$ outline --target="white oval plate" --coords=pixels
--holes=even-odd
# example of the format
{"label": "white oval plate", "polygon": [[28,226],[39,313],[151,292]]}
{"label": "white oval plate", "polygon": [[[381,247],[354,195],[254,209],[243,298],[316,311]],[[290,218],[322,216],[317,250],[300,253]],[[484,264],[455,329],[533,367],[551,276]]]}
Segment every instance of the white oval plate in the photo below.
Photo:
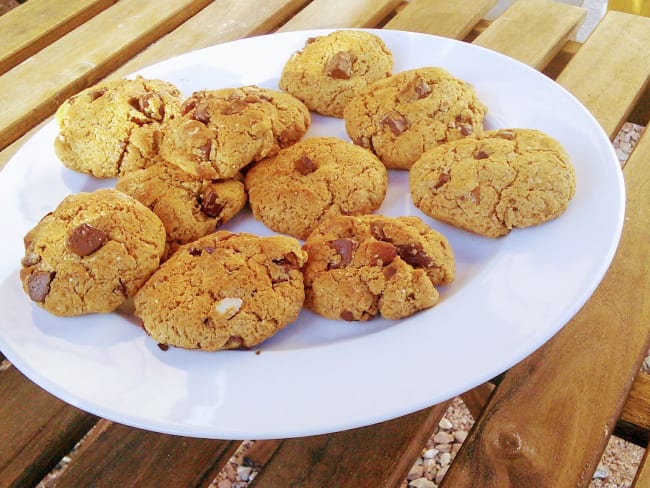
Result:
{"label": "white oval plate", "polygon": [[[0,173],[0,207],[5,218],[0,267],[0,349],[17,368],[47,391],[82,409],[120,423],[161,432],[209,438],[236,439],[287,438],[343,430],[394,418],[451,398],[503,372],[546,342],[579,310],[601,280],[613,257],[621,232],[624,208],[624,186],[618,161],[608,138],[587,110],[565,90],[540,73],[503,55],[465,43],[422,34],[377,30],[395,56],[394,72],[424,66],[441,66],[472,84],[489,109],[485,128],[524,127],[540,129],[560,140],[573,160],[577,176],[577,194],[560,218],[537,227],[514,231],[502,239],[488,239],[446,226],[422,215],[411,203],[406,172],[390,171],[389,193],[379,213],[394,215],[418,215],[449,238],[457,260],[457,279],[442,290],[439,305],[398,322],[378,318],[368,323],[331,322],[304,310],[297,321],[253,350],[209,353],[171,348],[165,352],[125,315],[113,314],[59,319],[34,306],[21,289],[19,275],[23,235],[68,194],[114,184],[67,170],[58,161],[52,149],[57,129],[52,121],[30,139]],[[141,71],[142,76],[174,82],[187,96],[194,90],[255,84],[275,89],[285,61],[310,38],[329,31],[308,31],[262,36],[219,45],[171,59]],[[314,115],[309,135],[332,135],[348,139],[341,121]],[[266,235],[271,233],[245,211],[226,227]]]}

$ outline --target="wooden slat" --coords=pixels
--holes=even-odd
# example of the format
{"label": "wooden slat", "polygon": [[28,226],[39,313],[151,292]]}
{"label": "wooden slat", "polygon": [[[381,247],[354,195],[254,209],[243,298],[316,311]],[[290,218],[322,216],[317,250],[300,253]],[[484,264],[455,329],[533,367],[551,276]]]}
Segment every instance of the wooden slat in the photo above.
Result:
{"label": "wooden slat", "polygon": [[413,0],[383,27],[383,28],[432,34],[455,39],[464,39],[489,10],[496,4],[497,0],[465,0],[461,10],[457,0]]}
{"label": "wooden slat", "polygon": [[375,27],[383,20],[400,4],[402,0],[314,0],[305,8],[284,25],[277,30],[281,32],[294,31],[303,29],[324,28],[367,27]]}
{"label": "wooden slat", "polygon": [[506,374],[458,454],[442,486],[500,487],[505,486],[560,486],[583,487],[588,485],[617,419],[633,380],[648,349],[650,326],[646,318],[650,316],[650,274],[647,267],[650,260],[650,192],[650,133],[645,133],[626,165],[624,173],[627,187],[626,221],[618,251],[605,277],[587,304],[553,339]]}
{"label": "wooden slat", "polygon": [[628,396],[620,418],[614,433],[619,436],[644,448],[648,445],[650,437],[650,375],[641,371],[636,379]]}
{"label": "wooden slat", "polygon": [[[650,19],[618,12],[609,12],[571,62],[572,69],[563,71],[556,80],[574,94],[594,114],[610,137],[614,137],[648,84],[650,76]],[[627,108],[622,116],[616,109],[620,107]],[[602,68],[606,61],[607,69]]]}
{"label": "wooden slat", "polygon": [[490,48],[514,58],[538,69],[545,67],[571,36],[576,31],[586,14],[586,9],[550,0],[520,0],[515,2],[482,33],[474,40],[474,44]]}
{"label": "wooden slat", "polygon": [[196,15],[146,49],[113,73],[110,77],[120,77],[164,59],[197,49],[249,36],[268,33],[291,16],[309,0],[267,0],[263,2],[256,0],[215,0]]}
{"label": "wooden slat", "polygon": [[48,0],[32,0],[12,10],[0,17],[0,46],[4,46],[0,55],[0,74],[5,72],[19,63],[85,22],[117,1],[118,0],[67,0],[63,2],[52,2]]}
{"label": "wooden slat", "polygon": [[394,420],[370,426],[327,435],[315,436],[284,440],[265,467],[253,481],[250,488],[305,487],[399,487],[426,442],[447,410],[450,401]]}
{"label": "wooden slat", "polygon": [[0,486],[33,486],[41,480],[73,447],[96,422],[97,418],[68,405],[49,394],[31,382],[13,367],[0,372],[0,390],[2,397],[0,404]]}
{"label": "wooden slat", "polygon": [[466,392],[461,395],[463,402],[468,409],[473,418],[476,419],[480,416],[481,412],[491,396],[494,389],[494,385],[489,383],[485,383]]}
{"label": "wooden slat", "polygon": [[0,148],[4,148],[53,112],[64,99],[99,80],[152,42],[173,29],[206,5],[211,0],[140,0],[136,2],[126,1],[117,3],[0,77]]}
{"label": "wooden slat", "polygon": [[226,441],[179,437],[140,430],[113,423],[102,421],[98,428],[85,439],[77,455],[66,471],[58,478],[56,486],[60,488],[71,487],[92,486],[96,488],[107,487],[191,486],[196,487],[202,486],[207,487],[239,446],[240,441]]}

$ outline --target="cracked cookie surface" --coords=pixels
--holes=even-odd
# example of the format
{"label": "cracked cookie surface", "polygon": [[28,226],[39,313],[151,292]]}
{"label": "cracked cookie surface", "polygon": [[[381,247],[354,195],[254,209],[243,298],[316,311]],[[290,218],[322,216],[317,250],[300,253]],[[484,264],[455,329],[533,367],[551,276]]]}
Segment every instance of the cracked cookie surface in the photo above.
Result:
{"label": "cracked cookie surface", "polygon": [[73,194],[65,198],[54,211],[45,215],[37,225],[27,233],[24,239],[25,251],[20,276],[24,290],[34,302],[52,314],[60,316],[72,316],[90,313],[111,312],[132,296],[158,267],[165,243],[165,232],[162,224],[156,215],[137,201],[127,195],[112,189],[106,189],[88,193]]}
{"label": "cracked cookie surface", "polygon": [[312,137],[283,150],[274,157],[258,162],[249,169],[245,177],[246,188],[248,192],[250,205],[254,216],[272,230],[303,239],[321,222],[330,217],[341,215],[358,215],[371,213],[379,208],[385,196],[387,187],[387,171],[383,164],[370,152],[343,140],[331,137]]}
{"label": "cracked cookie surface", "polygon": [[440,144],[473,134],[482,132],[484,119],[487,109],[477,96],[472,86],[439,67],[426,67],[401,72],[373,83],[359,93],[346,107],[344,113],[346,131],[354,143],[373,151],[388,168],[408,169],[423,152]]}
{"label": "cracked cookie surface", "polygon": [[130,173],[118,179],[116,189],[128,194],[152,210],[161,219],[167,234],[166,248],[163,260],[167,259],[181,245],[195,240],[214,231],[235,216],[246,205],[247,199],[242,177],[224,180],[207,180],[190,174],[167,162],[162,162],[148,168]]}
{"label": "cracked cookie surface", "polygon": [[179,115],[183,98],[179,90],[172,84],[161,80],[149,80],[139,77],[134,79],[122,79],[103,82],[86,89],[64,101],[55,113],[60,132],[54,142],[55,152],[64,165],[70,169],[102,178],[113,177],[146,167],[158,161],[158,149],[161,126]]}
{"label": "cracked cookie surface", "polygon": [[329,219],[312,232],[303,246],[308,255],[308,261],[304,268],[305,284],[305,306],[323,317],[351,321],[367,321],[379,313],[386,319],[399,319],[409,316],[420,310],[432,307],[439,301],[439,294],[436,287],[452,283],[455,273],[455,262],[452,250],[445,237],[429,227],[420,219],[412,216],[392,217],[377,215],[366,215],[357,217],[343,216]]}
{"label": "cracked cookie surface", "polygon": [[182,115],[167,126],[163,134],[160,149],[161,156],[189,173],[208,179],[231,178],[250,163],[274,155],[280,150],[297,142],[308,130],[311,120],[307,107],[299,100],[288,93],[254,86],[197,91],[184,101],[181,111]]}
{"label": "cracked cookie surface", "polygon": [[431,217],[478,234],[493,237],[505,235],[513,228],[533,226],[555,218],[564,212],[575,192],[575,172],[568,155],[558,141],[541,131],[530,129],[501,129],[486,132],[478,136],[455,141],[428,151],[410,169],[410,189],[414,203],[418,208]]}
{"label": "cracked cookie surface", "polygon": [[391,75],[393,64],[392,54],[380,37],[364,31],[342,30],[326,35],[308,39],[303,49],[293,54],[284,66],[279,83],[279,87],[303,101],[309,109],[324,115],[342,118],[345,106],[359,91],[370,83]]}
{"label": "cracked cookie surface", "polygon": [[297,240],[286,236],[260,237],[244,233],[237,234],[226,231],[218,231],[181,247],[145,284],[134,299],[135,315],[141,318],[148,334],[159,343],[190,349],[213,350],[250,348],[270,337],[297,318],[304,302],[304,287],[301,269],[307,257]]}

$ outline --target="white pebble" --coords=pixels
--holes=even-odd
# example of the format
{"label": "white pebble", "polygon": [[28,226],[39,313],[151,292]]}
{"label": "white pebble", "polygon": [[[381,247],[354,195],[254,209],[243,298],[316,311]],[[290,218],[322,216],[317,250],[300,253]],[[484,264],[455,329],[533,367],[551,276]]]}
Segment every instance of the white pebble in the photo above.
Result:
{"label": "white pebble", "polygon": [[431,481],[426,478],[422,477],[414,480],[410,482],[408,486],[414,488],[435,488],[435,484]]}
{"label": "white pebble", "polygon": [[457,442],[462,443],[466,440],[468,433],[467,431],[461,431],[463,430],[459,431],[456,431],[454,434],[454,438],[456,441]]}
{"label": "white pebble", "polygon": [[246,466],[241,466],[237,467],[237,473],[239,478],[243,481],[248,481],[250,475],[252,471],[252,467]]}
{"label": "white pebble", "polygon": [[439,424],[438,424],[441,429],[449,430],[450,429],[454,426],[453,425],[446,417],[443,417],[439,422]]}
{"label": "white pebble", "polygon": [[454,441],[454,437],[453,435],[446,432],[438,432],[434,437],[434,441],[435,443],[444,444],[449,444],[453,442]]}
{"label": "white pebble", "polygon": [[434,480],[436,485],[440,484],[442,480],[446,474],[449,468],[449,466],[448,465],[441,468],[436,475],[435,480]]}
{"label": "white pebble", "polygon": [[415,480],[422,477],[424,474],[424,466],[421,464],[414,464],[414,465],[409,472],[406,478],[410,481]]}
{"label": "white pebble", "polygon": [[437,455],[439,451],[437,449],[433,448],[432,448],[425,451],[422,456],[425,459],[432,459]]}
{"label": "white pebble", "polygon": [[451,454],[448,452],[444,452],[446,453],[442,453],[440,457],[440,464],[443,466],[447,466],[451,461]]}
{"label": "white pebble", "polygon": [[609,478],[610,474],[607,468],[603,466],[599,466],[597,470],[595,471],[593,475],[593,479],[604,479]]}

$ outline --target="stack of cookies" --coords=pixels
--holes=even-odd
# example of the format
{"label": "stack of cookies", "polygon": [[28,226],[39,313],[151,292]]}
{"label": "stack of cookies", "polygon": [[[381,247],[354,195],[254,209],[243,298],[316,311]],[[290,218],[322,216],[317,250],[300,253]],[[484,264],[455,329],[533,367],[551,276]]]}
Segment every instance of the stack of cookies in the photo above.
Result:
{"label": "stack of cookies", "polygon": [[[440,297],[437,288],[454,280],[455,258],[447,239],[416,216],[391,217],[376,214],[385,199],[389,171],[409,171],[413,203],[426,215],[477,234],[494,237],[559,216],[575,192],[575,177],[568,157],[558,142],[536,129],[483,130],[486,108],[469,84],[436,66],[393,73],[393,55],[378,35],[365,31],[344,30],[306,40],[305,47],[283,62],[278,90],[249,86],[197,91],[186,98],[168,81],[137,78],[103,82],[66,100],[55,114],[60,130],[54,150],[66,168],[100,178],[117,178],[115,188],[68,196],[26,235],[21,275],[24,291],[37,305],[58,316],[113,312],[130,298],[146,332],[160,344],[203,350],[251,348],[295,321],[303,306],[327,319],[364,322],[378,315],[397,321],[436,304]],[[248,206],[253,217],[278,234],[268,237],[217,229]],[[326,136],[304,138],[311,124],[311,113],[343,119],[350,141]]]}

